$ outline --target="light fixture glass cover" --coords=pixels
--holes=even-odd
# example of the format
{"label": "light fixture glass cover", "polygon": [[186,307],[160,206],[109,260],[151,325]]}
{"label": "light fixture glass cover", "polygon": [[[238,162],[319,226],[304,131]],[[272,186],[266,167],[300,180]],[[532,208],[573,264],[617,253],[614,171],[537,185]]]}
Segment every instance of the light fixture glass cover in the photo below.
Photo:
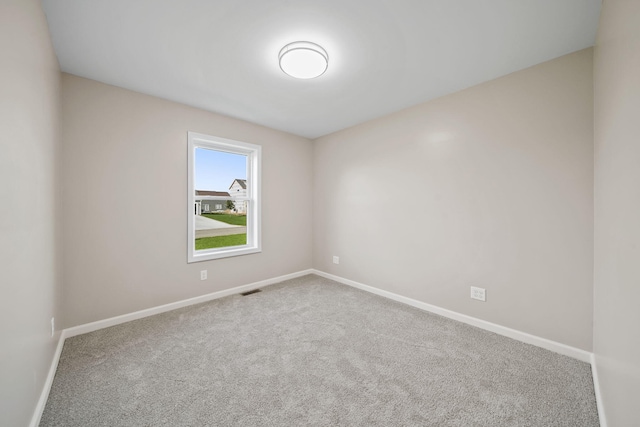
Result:
{"label": "light fixture glass cover", "polygon": [[287,74],[295,78],[302,79],[311,79],[321,75],[328,69],[328,54],[322,47],[314,43],[305,41],[299,41],[288,44],[282,48],[279,54],[279,60],[280,68]]}

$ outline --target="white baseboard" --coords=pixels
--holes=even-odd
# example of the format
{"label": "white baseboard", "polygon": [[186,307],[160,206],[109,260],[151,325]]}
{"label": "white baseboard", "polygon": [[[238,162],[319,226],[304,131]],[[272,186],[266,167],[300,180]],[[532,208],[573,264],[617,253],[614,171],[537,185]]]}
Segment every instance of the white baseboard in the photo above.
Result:
{"label": "white baseboard", "polygon": [[209,301],[259,288],[309,274],[313,274],[399,302],[483,329],[574,358],[586,362],[591,363],[594,381],[594,385],[601,427],[607,427],[599,388],[595,358],[592,353],[563,344],[469,316],[386,291],[314,269],[309,269],[232,288],[135,312],[62,330],[46,381],[29,426],[34,427],[38,426],[47,401],[61,354],[65,339],[75,336],[184,307]]}
{"label": "white baseboard", "polygon": [[373,287],[338,276],[314,269],[312,273],[322,277],[399,302],[436,314],[474,326],[533,345],[591,364],[595,395],[600,427],[607,427],[607,423],[601,394],[595,355],[590,352],[550,340],[486,321],[446,309]]}
{"label": "white baseboard", "polygon": [[265,286],[296,278],[313,273],[312,269],[301,271],[264,280],[216,292],[147,309],[70,328],[61,331],[57,347],[51,364],[50,369],[38,402],[31,420],[30,427],[38,427],[44,410],[55,375],[65,340],[71,337],[91,332],[120,324],[184,307],[209,301],[259,288]]}
{"label": "white baseboard", "polygon": [[220,291],[155,307],[134,312],[65,329],[67,338],[91,332],[124,323],[192,305],[201,303],[244,292],[248,291],[272,284],[314,273],[312,269],[301,271],[244,285]]}
{"label": "white baseboard", "polygon": [[587,351],[513,329],[466,315],[416,300],[337,276],[317,270],[313,270],[313,273],[337,282],[350,286],[399,302],[436,314],[511,338],[589,363],[591,362],[591,353]]}
{"label": "white baseboard", "polygon": [[59,336],[58,342],[50,367],[47,377],[33,415],[30,423],[30,427],[38,427],[46,404],[57,368],[63,347],[66,338],[64,329]]}
{"label": "white baseboard", "polygon": [[594,388],[598,413],[599,417],[600,427],[607,427],[607,423],[604,408],[604,406],[601,393],[597,367],[597,362],[595,354],[592,353],[591,358],[591,363],[592,375],[594,384]]}

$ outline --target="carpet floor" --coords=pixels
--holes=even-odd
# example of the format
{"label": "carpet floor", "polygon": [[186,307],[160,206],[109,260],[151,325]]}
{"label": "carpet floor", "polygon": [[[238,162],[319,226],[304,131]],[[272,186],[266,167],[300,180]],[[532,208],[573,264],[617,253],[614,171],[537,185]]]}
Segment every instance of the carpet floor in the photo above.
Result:
{"label": "carpet floor", "polygon": [[130,322],[67,339],[40,426],[480,426],[599,426],[590,366],[586,363],[354,289],[314,275],[310,275],[263,288],[263,292],[245,296],[236,295]]}

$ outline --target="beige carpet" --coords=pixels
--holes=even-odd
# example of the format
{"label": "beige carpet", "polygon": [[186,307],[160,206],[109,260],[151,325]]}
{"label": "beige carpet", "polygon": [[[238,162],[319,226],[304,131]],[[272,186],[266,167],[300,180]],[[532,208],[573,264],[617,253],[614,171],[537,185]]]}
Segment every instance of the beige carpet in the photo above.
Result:
{"label": "beige carpet", "polygon": [[471,426],[598,426],[591,372],[588,364],[407,306],[312,275],[264,288],[263,292],[245,296],[233,296],[67,339],[42,421],[41,426]]}

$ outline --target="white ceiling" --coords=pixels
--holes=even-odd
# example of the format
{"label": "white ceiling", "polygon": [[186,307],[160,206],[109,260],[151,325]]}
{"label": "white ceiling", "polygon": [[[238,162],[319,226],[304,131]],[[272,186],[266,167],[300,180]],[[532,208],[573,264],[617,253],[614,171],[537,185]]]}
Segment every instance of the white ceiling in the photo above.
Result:
{"label": "white ceiling", "polygon": [[[600,8],[599,0],[180,0],[42,0],[62,71],[260,124],[310,138],[315,138],[593,45]],[[278,52],[287,43],[298,40],[311,41],[324,46],[330,57],[328,71],[316,80],[296,80],[284,74],[278,66]]]}

